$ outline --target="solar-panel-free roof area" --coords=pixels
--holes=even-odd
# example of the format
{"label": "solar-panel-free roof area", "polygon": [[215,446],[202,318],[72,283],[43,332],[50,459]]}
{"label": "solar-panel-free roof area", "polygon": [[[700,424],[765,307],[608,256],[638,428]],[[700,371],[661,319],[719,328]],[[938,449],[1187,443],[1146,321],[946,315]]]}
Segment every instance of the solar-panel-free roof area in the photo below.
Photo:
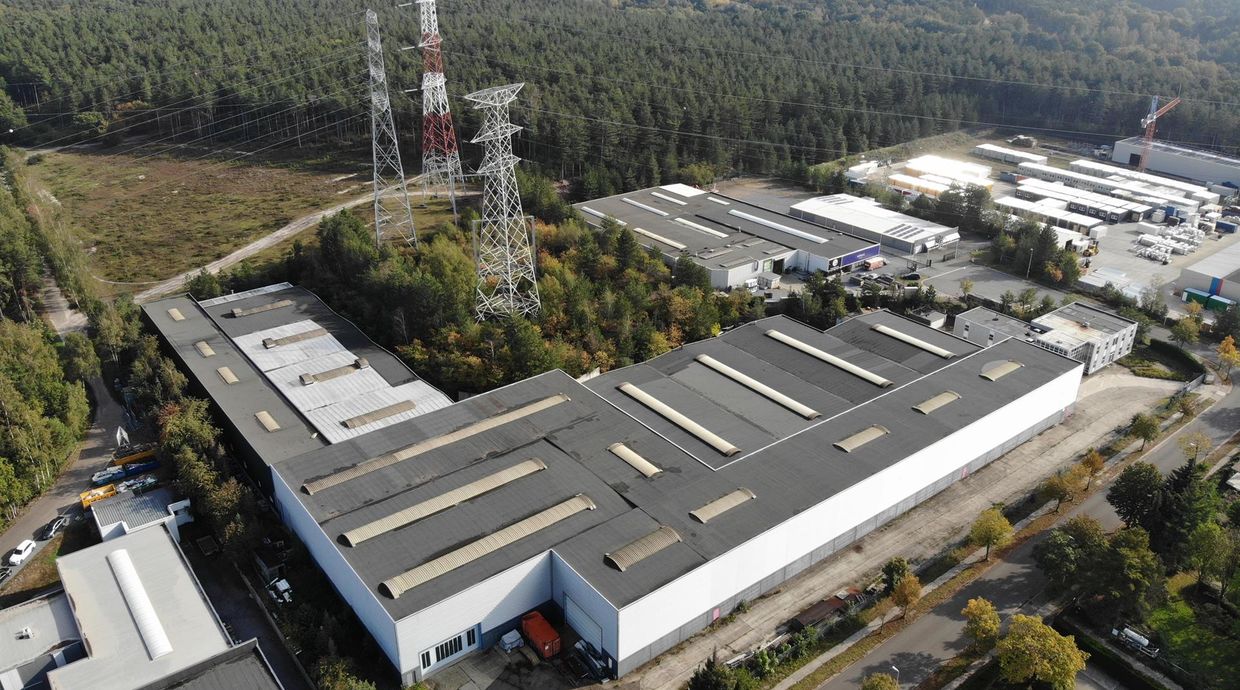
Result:
{"label": "solar-panel-free roof area", "polygon": [[[986,349],[885,312],[875,312],[822,332],[781,316],[765,319],[580,384],[555,370],[276,465],[274,469],[393,618],[400,619],[547,550],[553,550],[615,606],[622,607],[794,515],[879,472],[1080,365],[1017,340]],[[774,330],[892,382],[884,387],[766,335]],[[778,400],[703,362],[703,357],[787,396]],[[833,446],[878,423],[887,430],[843,451]],[[724,439],[737,452],[727,454],[697,434],[686,420]],[[1019,361],[1021,366],[992,381],[981,376],[996,363]],[[592,507],[543,515],[577,496],[587,496]],[[626,383],[651,395],[664,409],[624,392]],[[615,451],[617,444],[637,455],[644,464]],[[789,401],[813,410],[818,416],[802,415]]]}

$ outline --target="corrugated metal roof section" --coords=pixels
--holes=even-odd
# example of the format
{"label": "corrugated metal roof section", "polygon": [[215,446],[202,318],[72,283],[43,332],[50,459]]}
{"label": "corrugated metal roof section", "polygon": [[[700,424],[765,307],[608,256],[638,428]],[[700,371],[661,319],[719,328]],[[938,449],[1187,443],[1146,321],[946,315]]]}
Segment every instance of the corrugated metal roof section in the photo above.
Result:
{"label": "corrugated metal roof section", "polygon": [[[303,414],[330,443],[336,443],[368,433],[452,405],[452,400],[423,381],[413,381],[396,387],[373,390],[363,395],[352,396],[326,406],[304,410]],[[415,408],[390,417],[350,429],[343,425],[344,421],[397,403],[404,399],[416,403]],[[319,384],[325,386],[332,384]]]}
{"label": "corrugated metal roof section", "polygon": [[246,309],[234,308],[231,312],[234,318],[238,318],[262,313],[273,310],[290,306],[295,303],[291,300],[285,299]]}
{"label": "corrugated metal roof section", "polygon": [[690,516],[697,521],[704,524],[724,513],[748,501],[756,498],[755,494],[747,488],[740,488],[726,495],[690,512]]}
{"label": "corrugated metal roof section", "polygon": [[282,429],[276,420],[268,412],[263,410],[255,413],[255,417],[264,428],[269,432],[274,432]]}
{"label": "corrugated metal roof section", "polygon": [[267,338],[263,340],[263,346],[268,349],[271,349],[301,342],[329,335],[329,332],[323,328],[317,328],[310,330],[279,338]]}
{"label": "corrugated metal roof section", "polygon": [[174,307],[167,310],[169,317],[174,321],[182,321],[186,318],[179,309]]}
{"label": "corrugated metal roof section", "polygon": [[195,347],[202,357],[210,357],[215,355],[215,352],[209,343],[205,341],[199,341],[195,343]]}
{"label": "corrugated metal roof section", "polygon": [[888,387],[893,385],[892,381],[853,364],[841,358],[821,350],[774,329],[765,331],[765,335],[771,338],[838,368],[881,387]]}
{"label": "corrugated metal roof section", "polygon": [[538,532],[581,512],[595,509],[596,505],[587,495],[580,494],[559,504],[499,530],[468,545],[455,550],[381,583],[379,590],[396,600],[405,592],[483,557],[506,546]]}
{"label": "corrugated metal roof section", "polygon": [[669,526],[661,526],[655,531],[632,542],[614,552],[603,555],[607,564],[622,572],[639,562],[672,545],[683,541],[678,532]]}
{"label": "corrugated metal roof section", "polygon": [[613,443],[607,449],[649,479],[662,472],[662,470],[623,443]]}
{"label": "corrugated metal roof section", "polygon": [[264,346],[264,340],[275,339],[322,328],[319,324],[312,320],[304,320],[290,324],[278,326],[234,337],[233,341],[260,370],[266,372],[294,364],[303,363],[322,357],[338,353],[348,353],[347,349],[333,336],[328,335],[303,341],[272,349]]}
{"label": "corrugated metal roof section", "polygon": [[206,308],[239,300],[292,288],[293,284],[286,282],[282,282],[244,291],[230,294],[210,299],[199,301],[199,303],[202,307]]}
{"label": "corrugated metal roof section", "polygon": [[342,537],[348,546],[355,547],[361,543],[385,533],[408,525],[482,495],[522,478],[546,469],[546,464],[539,458],[530,458],[516,465],[494,473],[475,481],[382,518],[363,525],[344,533]]}
{"label": "corrugated metal roof section", "polygon": [[625,382],[618,385],[617,389],[644,405],[679,427],[726,456],[731,456],[740,452],[740,448],[727,441],[676,410],[630,383]]}
{"label": "corrugated metal roof section", "polygon": [[870,442],[888,434],[890,430],[880,425],[873,425],[844,439],[833,444],[835,448],[845,452],[851,452]]}
{"label": "corrugated metal roof section", "polygon": [[236,383],[240,380],[228,366],[225,366],[217,368],[216,372],[225,383],[231,385]]}
{"label": "corrugated metal roof section", "polygon": [[416,408],[416,402],[409,400],[403,400],[367,413],[346,419],[340,423],[345,427],[351,429],[374,423]]}
{"label": "corrugated metal roof section", "polygon": [[991,381],[995,381],[1023,367],[1023,363],[1011,360],[989,363],[983,370],[980,377]]}
{"label": "corrugated metal roof section", "polygon": [[927,415],[943,406],[959,400],[961,396],[956,392],[948,390],[938,394],[912,407],[912,409],[922,414]]}
{"label": "corrugated metal roof section", "polygon": [[302,373],[299,378],[303,385],[311,385],[315,383],[326,381],[348,375],[369,367],[369,364],[365,358],[357,357],[352,363],[330,369],[316,373]]}
{"label": "corrugated metal roof section", "polygon": [[433,450],[456,442],[523,418],[570,400],[566,394],[560,393],[473,423],[449,433],[427,439],[401,449],[367,460],[342,471],[303,484],[302,491],[308,494],[312,494]]}
{"label": "corrugated metal roof section", "polygon": [[695,357],[696,361],[745,387],[750,389],[803,417],[807,419],[814,419],[821,416],[819,412],[764,384],[732,368],[705,354],[701,354]]}
{"label": "corrugated metal roof section", "polygon": [[882,324],[876,324],[871,327],[875,331],[891,337],[936,355],[945,359],[949,359],[953,357],[954,353],[946,349],[930,343],[898,330]]}
{"label": "corrugated metal roof section", "polygon": [[140,578],[127,550],[117,549],[106,556],[130,614],[132,616],[150,659],[152,660],[173,652],[173,647]]}

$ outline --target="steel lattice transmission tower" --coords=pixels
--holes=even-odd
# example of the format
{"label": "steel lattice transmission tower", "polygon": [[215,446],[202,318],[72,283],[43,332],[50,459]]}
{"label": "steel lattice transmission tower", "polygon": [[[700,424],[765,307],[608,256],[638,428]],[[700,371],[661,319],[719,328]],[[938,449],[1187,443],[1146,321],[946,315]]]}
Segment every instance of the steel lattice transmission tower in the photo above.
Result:
{"label": "steel lattice transmission tower", "polygon": [[473,237],[478,277],[476,304],[477,317],[481,320],[491,316],[532,315],[540,310],[540,302],[536,283],[532,219],[523,213],[515,173],[515,165],[521,160],[512,153],[512,135],[523,128],[510,123],[508,107],[524,84],[518,83],[481,90],[465,96],[485,115],[481,130],[471,142],[483,144],[486,153],[476,174],[483,177],[482,209],[481,218],[473,223]]}
{"label": "steel lattice transmission tower", "polygon": [[417,245],[417,236],[398,144],[387,86],[381,40],[376,12],[368,9],[365,15],[367,34],[367,55],[369,67],[372,123],[372,142],[374,177],[374,203],[376,240],[378,244],[391,237],[399,238],[408,243]]}
{"label": "steel lattice transmission tower", "polygon": [[459,148],[446,91],[441,46],[442,40],[439,34],[436,6],[436,0],[415,0],[419,7],[421,34],[419,45],[423,58],[422,96],[423,116],[422,160],[423,190],[429,185],[446,185],[455,213],[456,205],[456,187],[462,180]]}

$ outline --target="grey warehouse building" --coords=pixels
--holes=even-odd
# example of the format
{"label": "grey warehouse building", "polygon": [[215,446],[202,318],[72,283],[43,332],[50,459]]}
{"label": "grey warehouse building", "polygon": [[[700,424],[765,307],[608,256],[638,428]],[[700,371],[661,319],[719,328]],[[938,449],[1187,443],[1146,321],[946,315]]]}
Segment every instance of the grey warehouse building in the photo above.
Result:
{"label": "grey warehouse building", "polygon": [[886,209],[875,199],[844,194],[814,197],[791,206],[789,213],[793,216],[816,224],[861,237],[879,244],[883,249],[906,254],[922,253],[956,243],[960,238],[958,229]]}
{"label": "grey warehouse building", "polygon": [[723,289],[740,287],[764,274],[781,274],[787,271],[809,272],[836,272],[878,255],[881,248],[875,242],[830,229],[716,193],[709,193],[684,184],[672,184],[594,200],[574,205],[589,225],[598,228],[609,218],[629,229],[641,245],[658,249],[670,263],[685,255],[710,272],[712,288]]}
{"label": "grey warehouse building", "polygon": [[[614,676],[623,676],[725,615],[742,600],[753,600],[1058,422],[1075,404],[1082,364],[1016,339],[987,348],[882,311],[853,318],[824,332],[783,317],[767,318],[582,383],[556,370],[355,435],[326,442],[322,427],[292,421],[306,414],[291,401],[292,386],[217,400],[243,434],[284,441],[269,462],[274,504],[407,683],[436,673],[475,651],[490,646],[532,608],[553,604]],[[155,328],[180,333],[189,327],[168,314],[169,307],[188,307],[182,297],[146,305]],[[282,422],[276,431],[253,424],[256,406]],[[247,310],[280,300],[278,293],[241,297]],[[172,339],[183,361],[198,356],[192,340]],[[210,308],[181,315],[211,325]],[[193,376],[210,379],[216,372],[198,368]],[[264,453],[277,444],[254,443]],[[267,356],[251,348],[244,357]]]}

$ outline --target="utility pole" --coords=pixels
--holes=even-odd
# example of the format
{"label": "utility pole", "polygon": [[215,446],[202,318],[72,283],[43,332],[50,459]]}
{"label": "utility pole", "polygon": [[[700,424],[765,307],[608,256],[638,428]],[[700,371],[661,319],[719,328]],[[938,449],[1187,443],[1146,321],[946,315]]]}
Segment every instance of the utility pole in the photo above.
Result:
{"label": "utility pole", "polygon": [[383,240],[394,237],[412,245],[417,246],[417,235],[409,199],[389,97],[380,35],[376,12],[368,9],[365,15],[371,102],[374,205],[376,245],[382,246]]}
{"label": "utility pole", "polygon": [[456,193],[458,185],[463,181],[458,142],[446,91],[440,35],[437,21],[436,0],[415,0],[419,8],[421,35],[419,45],[423,55],[422,108],[422,185],[424,197],[429,186],[446,186],[453,209],[454,221],[458,221]]}
{"label": "utility pole", "polygon": [[518,83],[476,91],[464,97],[485,113],[482,128],[472,142],[483,144],[486,152],[477,174],[483,178],[482,217],[473,223],[473,238],[478,279],[476,301],[476,316],[480,320],[496,316],[537,314],[541,306],[536,282],[532,218],[523,213],[515,175],[515,165],[521,160],[512,153],[512,135],[523,129],[509,121],[509,105],[524,84]]}

